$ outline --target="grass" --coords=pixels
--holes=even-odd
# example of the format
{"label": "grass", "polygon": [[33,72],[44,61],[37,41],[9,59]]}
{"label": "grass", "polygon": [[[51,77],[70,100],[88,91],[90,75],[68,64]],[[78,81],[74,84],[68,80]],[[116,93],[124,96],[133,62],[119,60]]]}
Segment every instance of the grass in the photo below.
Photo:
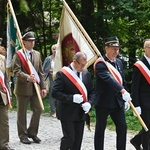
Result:
{"label": "grass", "polygon": [[[49,113],[50,111],[50,106],[48,96],[44,98],[43,101],[44,109],[43,113]],[[13,110],[17,110],[17,101],[15,96],[13,94],[12,107],[13,105]],[[28,108],[30,111],[30,107],[28,104]]]}
{"label": "grass", "polygon": [[[136,131],[140,131],[141,127],[141,125],[138,120],[133,114],[132,110],[130,109],[129,111],[125,112],[126,117],[126,121],[128,129],[129,130]],[[43,113],[49,113],[50,111],[50,106],[48,96],[47,97],[43,99],[44,110]],[[107,122],[107,127],[112,130],[115,130],[115,127],[113,122],[109,116]],[[94,107],[90,112],[91,122],[95,123],[96,119],[95,118],[95,112]],[[17,104],[15,96],[13,96],[13,102],[12,100],[13,110],[15,110],[17,109]],[[28,108],[29,109],[30,109],[29,105]]]}
{"label": "grass", "polygon": [[[138,131],[141,130],[141,126],[142,127],[138,119],[136,119],[138,118],[134,116],[132,110],[130,109],[129,111],[125,112],[126,121],[128,130]],[[115,126],[113,122],[110,117],[109,115],[107,122],[108,128],[114,130],[115,130]]]}
{"label": "grass", "polygon": [[[128,130],[137,131],[141,130],[141,126],[142,127],[138,119],[136,119],[138,118],[134,116],[132,110],[131,109],[126,112],[125,113],[126,121]],[[107,120],[107,127],[112,130],[115,130],[115,126],[111,118],[110,119],[110,115]],[[95,122],[96,121],[95,116],[95,111],[93,108],[92,111],[90,113],[91,118],[91,122]]]}

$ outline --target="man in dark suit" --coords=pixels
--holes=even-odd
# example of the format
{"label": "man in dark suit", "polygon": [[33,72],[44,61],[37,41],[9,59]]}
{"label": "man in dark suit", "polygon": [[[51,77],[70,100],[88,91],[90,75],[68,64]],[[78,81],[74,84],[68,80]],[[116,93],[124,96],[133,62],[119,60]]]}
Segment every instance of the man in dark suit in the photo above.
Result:
{"label": "man in dark suit", "polygon": [[[134,64],[134,68],[132,80],[132,86],[131,91],[132,93],[133,103],[137,111],[142,118],[146,125],[147,125],[148,129],[150,129],[150,81],[149,77],[150,71],[150,39],[146,39],[144,43],[144,50],[145,52],[143,57],[138,61]],[[130,142],[134,145],[137,150],[139,150],[141,149],[140,145],[142,144],[143,150],[149,150],[150,148],[149,143],[150,135],[150,131],[146,132],[143,128]]]}
{"label": "man in dark suit", "polygon": [[[33,83],[37,82],[38,86],[40,92],[42,97],[46,97],[46,89],[44,81],[44,76],[42,68],[42,64],[41,57],[39,52],[33,49],[35,44],[35,40],[34,33],[32,32],[26,32],[28,33],[24,34],[22,38],[26,53],[27,56],[30,61],[29,62],[32,72],[32,74],[28,66],[25,55],[24,56],[24,51],[21,49],[15,53],[13,60],[13,71],[16,78],[15,89],[15,93],[17,100],[17,119],[18,135],[20,139],[21,142],[25,144],[31,144],[31,141],[27,138],[32,138],[35,143],[40,143],[41,141],[37,136],[38,132],[40,117],[42,110],[35,88],[34,84]],[[26,115],[27,111],[27,107],[30,102],[31,111],[32,110],[33,112],[29,127],[27,127],[27,120]]]}
{"label": "man in dark suit", "polygon": [[82,141],[84,126],[85,118],[91,107],[91,104],[94,96],[94,92],[90,73],[85,69],[84,68],[87,62],[87,57],[85,53],[81,52],[77,52],[74,56],[73,58],[73,62],[67,67],[63,67],[56,75],[56,79],[54,82],[53,90],[52,91],[52,96],[57,100],[56,113],[59,120],[60,118],[62,128],[63,136],[61,140],[60,149],[61,150],[80,150]]}
{"label": "man in dark suit", "polygon": [[105,47],[106,53],[104,57],[97,60],[94,65],[94,68],[96,76],[95,99],[94,104],[95,102],[96,116],[96,125],[94,141],[95,146],[95,150],[103,150],[104,148],[104,135],[107,121],[107,117],[110,115],[111,118],[115,124],[116,128],[117,137],[117,141],[116,146],[117,150],[125,150],[126,148],[126,129],[127,129],[124,112],[124,102],[126,101],[125,105],[129,107],[128,101],[131,100],[130,95],[125,89],[124,86],[124,82],[123,65],[121,61],[117,58],[116,58],[119,53],[119,41],[117,37],[109,37],[105,39]]}

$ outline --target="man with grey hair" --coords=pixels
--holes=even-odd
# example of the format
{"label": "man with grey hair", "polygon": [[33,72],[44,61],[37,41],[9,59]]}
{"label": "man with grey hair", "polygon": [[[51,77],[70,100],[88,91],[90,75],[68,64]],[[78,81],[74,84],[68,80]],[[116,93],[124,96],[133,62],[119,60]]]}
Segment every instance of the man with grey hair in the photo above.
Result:
{"label": "man with grey hair", "polygon": [[73,58],[73,62],[67,67],[63,67],[56,75],[56,79],[55,79],[53,88],[52,95],[57,101],[56,112],[57,117],[61,122],[62,129],[63,135],[62,140],[61,138],[60,150],[80,150],[81,146],[84,128],[84,124],[86,115],[90,110],[92,101],[94,96],[94,90],[90,73],[85,69],[84,69],[87,63],[87,57],[85,53],[81,52],[77,52],[74,56]]}
{"label": "man with grey hair", "polygon": [[46,57],[43,64],[43,69],[45,80],[46,82],[47,80],[49,84],[50,82],[49,90],[48,88],[49,96],[50,108],[50,112],[52,117],[56,117],[56,100],[52,97],[51,92],[52,94],[53,82],[53,73],[55,58],[57,47],[57,46],[55,43],[53,46],[52,44],[51,50],[52,54],[51,55]]}
{"label": "man with grey hair", "polygon": [[[131,89],[132,95],[133,103],[137,111],[144,121],[148,128],[150,128],[150,100],[149,102],[150,94],[150,82],[149,78],[150,70],[150,39],[146,39],[144,43],[144,50],[145,52],[142,58],[134,64],[132,81],[132,85]],[[135,137],[130,140],[131,144],[138,150],[141,150],[141,145],[142,143],[143,150],[149,150],[150,148],[149,144],[150,140],[150,131],[146,132],[143,128]]]}

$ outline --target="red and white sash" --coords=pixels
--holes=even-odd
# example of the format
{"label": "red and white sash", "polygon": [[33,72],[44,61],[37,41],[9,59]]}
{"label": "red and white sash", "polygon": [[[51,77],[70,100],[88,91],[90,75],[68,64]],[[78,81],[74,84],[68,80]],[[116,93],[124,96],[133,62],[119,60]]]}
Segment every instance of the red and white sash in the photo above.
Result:
{"label": "red and white sash", "polygon": [[75,73],[68,67],[66,67],[64,66],[61,70],[68,78],[77,88],[83,96],[84,102],[88,101],[87,100],[87,90],[84,84],[83,83]]}
{"label": "red and white sash", "polygon": [[4,75],[0,69],[0,84],[3,90],[7,95],[8,103],[11,104],[11,101],[9,92],[5,84],[4,79]]}
{"label": "red and white sash", "polygon": [[31,74],[29,66],[31,66],[32,72],[35,76],[38,84],[39,82],[40,84],[40,79],[38,74],[34,67],[30,61],[28,61],[29,63],[30,64],[28,65],[27,61],[24,54],[22,50],[19,50],[15,53],[17,53],[23,65],[28,73],[29,74]]}
{"label": "red and white sash", "polygon": [[136,66],[138,68],[145,78],[150,85],[150,71],[146,65],[141,61],[140,60],[138,61],[133,65]]}
{"label": "red and white sash", "polygon": [[[117,80],[118,83],[120,83],[122,85],[123,84],[122,77],[119,72],[114,66],[110,64],[109,62],[107,62],[104,59],[101,58],[99,58],[95,61],[95,63],[94,63],[94,73],[95,73],[95,67],[96,67],[96,65],[98,62],[104,62],[108,68],[108,70],[110,69],[112,71],[110,72],[114,78]],[[112,72],[112,73],[111,73]]]}

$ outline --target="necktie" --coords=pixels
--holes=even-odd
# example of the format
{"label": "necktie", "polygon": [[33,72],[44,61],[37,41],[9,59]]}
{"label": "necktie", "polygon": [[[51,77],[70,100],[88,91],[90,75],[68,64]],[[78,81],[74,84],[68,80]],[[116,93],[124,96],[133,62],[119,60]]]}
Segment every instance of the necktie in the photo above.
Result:
{"label": "necktie", "polygon": [[33,57],[32,52],[28,53],[30,54],[30,62],[33,63]]}
{"label": "necktie", "polygon": [[111,63],[120,73],[121,71],[119,65],[118,66],[117,62],[113,62]]}
{"label": "necktie", "polygon": [[77,75],[80,79],[80,72],[77,72]]}
{"label": "necktie", "polygon": [[116,63],[115,62],[111,62],[112,65],[116,68],[117,68],[116,65]]}

